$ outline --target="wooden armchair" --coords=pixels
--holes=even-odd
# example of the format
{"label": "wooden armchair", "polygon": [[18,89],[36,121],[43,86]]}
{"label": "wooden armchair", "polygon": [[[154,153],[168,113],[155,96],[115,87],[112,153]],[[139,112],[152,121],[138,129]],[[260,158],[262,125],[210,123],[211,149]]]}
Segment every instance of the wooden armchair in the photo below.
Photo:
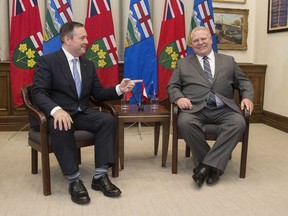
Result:
{"label": "wooden armchair", "polygon": [[[177,170],[178,150],[178,139],[183,139],[178,131],[177,121],[178,117],[178,106],[174,103],[170,106],[172,106],[172,118],[173,124],[172,122],[173,127],[172,136],[172,172],[173,174],[177,174]],[[249,127],[249,113],[246,112],[248,111],[243,111],[243,114],[245,118],[246,124],[246,128],[240,140],[242,143],[241,159],[240,166],[240,178],[245,178],[246,174],[247,155],[248,151],[248,147]],[[216,140],[217,138],[217,125],[209,124],[207,127],[205,132],[206,140]],[[186,158],[190,156],[190,150],[188,146],[189,145],[186,145],[185,154]],[[240,100],[238,96],[235,96],[236,100]]]}
{"label": "wooden armchair", "polygon": [[[32,85],[27,85],[21,89],[24,103],[27,109],[29,114],[29,118],[33,117],[38,120],[40,129],[40,131],[30,126],[30,129],[28,133],[28,143],[31,148],[31,170],[32,174],[38,174],[38,152],[42,153],[41,154],[42,173],[43,189],[43,194],[46,196],[51,194],[50,164],[49,159],[49,153],[53,152],[49,144],[49,140],[48,127],[47,120],[43,112],[33,105],[31,101],[31,93]],[[81,147],[94,146],[94,134],[88,131],[82,130],[76,130],[74,135],[75,135],[76,144],[79,150],[79,165],[81,162]],[[96,101],[91,98],[91,103],[102,111],[110,112],[114,116],[116,117],[116,113],[113,107],[107,103],[101,102]],[[115,163],[112,169],[112,177],[119,177],[118,152],[118,147],[116,143],[115,152]]]}

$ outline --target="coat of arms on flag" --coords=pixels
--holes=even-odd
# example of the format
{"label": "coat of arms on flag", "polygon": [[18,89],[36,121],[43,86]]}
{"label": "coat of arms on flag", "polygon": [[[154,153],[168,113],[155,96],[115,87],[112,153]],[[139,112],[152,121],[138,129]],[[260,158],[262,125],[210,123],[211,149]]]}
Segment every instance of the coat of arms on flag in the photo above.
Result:
{"label": "coat of arms on flag", "polygon": [[44,54],[47,54],[57,50],[61,48],[61,45],[59,37],[59,33],[61,26],[65,23],[73,20],[73,15],[70,0],[48,0],[46,14],[46,19],[44,35],[44,39],[43,50]]}
{"label": "coat of arms on flag", "polygon": [[36,34],[30,35],[32,36],[26,38],[19,43],[15,49],[14,52],[12,60],[14,65],[20,68],[26,69],[30,69],[35,67],[37,59],[42,55],[43,55],[42,50],[42,43],[43,39],[42,34],[41,32],[37,32]]}

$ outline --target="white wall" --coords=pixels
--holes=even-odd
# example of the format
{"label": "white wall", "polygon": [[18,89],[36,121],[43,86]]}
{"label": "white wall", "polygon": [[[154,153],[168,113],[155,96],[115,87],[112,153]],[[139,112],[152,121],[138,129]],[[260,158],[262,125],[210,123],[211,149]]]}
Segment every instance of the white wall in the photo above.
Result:
{"label": "white wall", "polygon": [[253,62],[262,64],[263,63],[268,65],[266,75],[264,99],[264,109],[271,112],[288,117],[288,99],[287,95],[288,77],[288,31],[284,32],[271,33],[267,34],[268,5],[268,0],[262,0],[256,2],[256,13],[255,20],[256,18],[255,33],[255,53],[254,57]]}

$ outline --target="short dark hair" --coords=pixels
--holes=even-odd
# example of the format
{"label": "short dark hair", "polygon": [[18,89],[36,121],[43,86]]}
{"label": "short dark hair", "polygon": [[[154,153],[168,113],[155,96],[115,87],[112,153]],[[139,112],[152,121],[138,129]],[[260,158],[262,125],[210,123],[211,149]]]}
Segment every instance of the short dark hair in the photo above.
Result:
{"label": "short dark hair", "polygon": [[70,22],[66,22],[60,29],[60,40],[63,45],[64,41],[64,37],[67,36],[71,38],[73,38],[73,34],[74,28],[83,27],[85,26],[81,23],[73,21]]}

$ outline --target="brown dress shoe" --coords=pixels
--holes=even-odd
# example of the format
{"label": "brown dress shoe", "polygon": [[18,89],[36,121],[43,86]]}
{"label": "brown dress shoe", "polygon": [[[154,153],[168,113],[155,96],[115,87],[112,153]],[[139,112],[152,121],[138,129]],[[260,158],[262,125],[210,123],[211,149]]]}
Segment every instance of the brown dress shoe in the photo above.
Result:
{"label": "brown dress shoe", "polygon": [[88,204],[90,202],[90,198],[88,194],[87,190],[80,179],[77,179],[69,184],[69,193],[71,196],[71,200],[76,203],[79,204]]}
{"label": "brown dress shoe", "polygon": [[92,179],[92,184],[91,186],[93,190],[100,191],[98,190],[102,191],[105,196],[110,197],[115,197],[120,196],[121,192],[120,189],[113,184],[111,182],[106,173],[105,175],[104,175],[98,179]]}

